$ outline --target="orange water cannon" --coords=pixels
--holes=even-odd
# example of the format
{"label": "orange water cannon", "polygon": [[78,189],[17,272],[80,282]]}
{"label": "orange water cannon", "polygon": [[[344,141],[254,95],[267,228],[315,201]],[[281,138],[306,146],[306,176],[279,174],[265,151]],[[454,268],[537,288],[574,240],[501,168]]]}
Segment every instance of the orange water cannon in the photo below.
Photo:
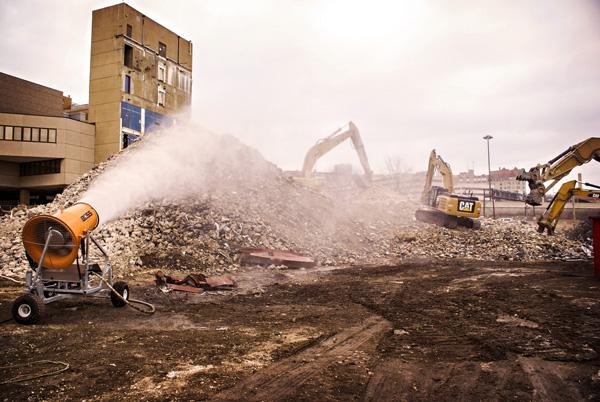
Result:
{"label": "orange water cannon", "polygon": [[47,268],[60,269],[68,268],[73,263],[77,257],[82,239],[90,232],[98,226],[99,220],[98,214],[92,206],[86,203],[77,203],[68,208],[62,209],[53,215],[38,215],[28,220],[23,228],[22,237],[25,249],[28,254],[34,262],[39,263],[44,251],[44,247],[49,237],[48,246],[41,265]]}
{"label": "orange water cannon", "polygon": [[[43,315],[44,305],[59,300],[76,296],[88,296],[101,293],[108,294],[114,307],[123,307],[128,303],[129,289],[125,282],[113,282],[112,268],[106,251],[92,235],[93,230],[99,225],[99,214],[90,204],[79,202],[52,215],[40,215],[32,217],[25,223],[22,234],[22,239],[31,268],[26,273],[26,292],[13,302],[12,315],[16,322],[23,324],[33,324],[38,322]],[[90,253],[91,246],[99,250],[93,257]]]}

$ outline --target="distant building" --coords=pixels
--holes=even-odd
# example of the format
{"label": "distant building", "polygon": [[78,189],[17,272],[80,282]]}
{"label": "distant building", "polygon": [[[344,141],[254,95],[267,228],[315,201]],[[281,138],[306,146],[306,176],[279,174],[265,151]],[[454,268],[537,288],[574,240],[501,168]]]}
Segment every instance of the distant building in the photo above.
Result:
{"label": "distant building", "polygon": [[[527,183],[522,181],[517,181],[516,177],[521,171],[517,168],[509,169],[501,168],[503,169],[491,172],[492,181],[491,186],[498,194],[502,193],[505,199],[513,199],[509,193],[527,194]],[[475,174],[473,169],[467,171],[458,173],[453,175],[454,192],[458,194],[472,194],[481,197],[485,194],[489,194],[488,174]],[[422,192],[426,176],[426,171],[411,173],[401,173],[393,175],[394,179],[394,184],[400,189],[402,193],[416,195]],[[440,174],[436,173],[432,180],[432,185],[437,186],[443,186],[443,181]]]}
{"label": "distant building", "polygon": [[0,72],[0,207],[12,207],[18,203],[35,204],[48,202],[67,185],[92,168],[94,160],[94,125],[69,118],[71,100],[60,91],[5,74]]}
{"label": "distant building", "polygon": [[510,169],[502,168],[495,171],[491,171],[491,179],[493,188],[501,191],[506,191],[514,193],[525,194],[527,193],[527,183],[524,181],[519,181],[515,179],[522,170],[515,167],[516,168]]}
{"label": "distant building", "polygon": [[469,169],[468,171],[459,173],[454,175],[454,183],[456,190],[456,192],[481,190],[489,188],[488,180],[488,176],[484,174],[478,175],[475,174],[473,169]]}
{"label": "distant building", "polygon": [[172,116],[191,104],[192,72],[192,43],[124,3],[92,11],[91,63],[89,105],[89,121],[96,123],[95,163],[102,162],[143,135],[161,126],[169,126],[172,122]]}

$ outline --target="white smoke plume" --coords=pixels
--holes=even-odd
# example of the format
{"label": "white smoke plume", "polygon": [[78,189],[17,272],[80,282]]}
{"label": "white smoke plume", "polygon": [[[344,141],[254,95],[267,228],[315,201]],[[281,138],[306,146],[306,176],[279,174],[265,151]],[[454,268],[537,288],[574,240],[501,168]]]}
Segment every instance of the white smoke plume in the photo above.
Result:
{"label": "white smoke plume", "polygon": [[241,182],[247,184],[269,172],[273,173],[276,168],[267,162],[255,151],[229,136],[215,134],[189,123],[147,134],[142,141],[136,144],[122,154],[93,182],[80,201],[93,205],[99,215],[101,225],[118,218],[133,208],[139,207],[148,201],[183,198],[211,191],[217,188],[222,191],[235,191]]}

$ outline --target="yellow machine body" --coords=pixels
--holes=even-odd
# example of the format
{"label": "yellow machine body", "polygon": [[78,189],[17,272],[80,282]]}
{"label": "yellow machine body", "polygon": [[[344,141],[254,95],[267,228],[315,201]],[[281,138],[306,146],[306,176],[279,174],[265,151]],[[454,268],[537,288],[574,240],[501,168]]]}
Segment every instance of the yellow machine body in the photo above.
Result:
{"label": "yellow machine body", "polygon": [[479,200],[466,197],[446,195],[442,195],[437,197],[437,209],[449,215],[461,217],[466,217],[475,219],[480,217],[481,203]]}
{"label": "yellow machine body", "polygon": [[54,231],[49,244],[42,265],[47,268],[58,269],[68,268],[77,257],[82,237],[98,226],[99,217],[96,211],[91,205],[84,203],[76,203],[70,207],[60,211],[53,215],[40,215],[33,217],[27,221],[23,229],[22,238],[26,252],[38,264],[51,228]]}

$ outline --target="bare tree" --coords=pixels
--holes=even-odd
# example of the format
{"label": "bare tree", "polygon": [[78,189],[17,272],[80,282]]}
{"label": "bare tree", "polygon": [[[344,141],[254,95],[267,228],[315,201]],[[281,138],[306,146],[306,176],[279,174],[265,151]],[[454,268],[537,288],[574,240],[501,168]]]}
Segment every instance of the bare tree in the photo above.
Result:
{"label": "bare tree", "polygon": [[386,170],[388,174],[394,174],[405,173],[409,171],[405,166],[402,160],[399,156],[389,156],[385,158],[385,164]]}

